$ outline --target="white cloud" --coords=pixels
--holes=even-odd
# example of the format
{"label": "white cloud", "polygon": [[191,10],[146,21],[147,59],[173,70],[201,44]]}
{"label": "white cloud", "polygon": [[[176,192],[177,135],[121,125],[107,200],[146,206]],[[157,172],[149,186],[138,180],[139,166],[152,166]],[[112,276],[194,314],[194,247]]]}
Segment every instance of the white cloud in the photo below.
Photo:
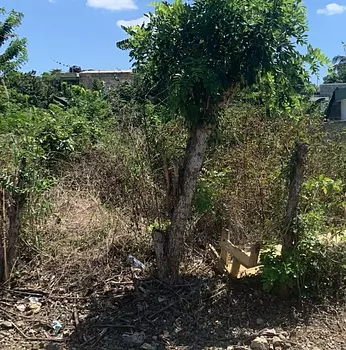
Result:
{"label": "white cloud", "polygon": [[114,11],[118,10],[122,10],[137,9],[137,7],[134,1],[135,0],[87,0],[87,6],[109,10]]}
{"label": "white cloud", "polygon": [[127,27],[131,26],[140,25],[144,23],[148,23],[150,19],[144,16],[143,16],[141,17],[136,19],[130,20],[119,20],[116,22],[117,26],[121,27],[122,26]]}
{"label": "white cloud", "polygon": [[318,14],[329,15],[343,14],[346,10],[346,6],[340,5],[336,3],[329,3],[331,4],[327,4],[325,8],[321,9],[318,9],[317,12]]}

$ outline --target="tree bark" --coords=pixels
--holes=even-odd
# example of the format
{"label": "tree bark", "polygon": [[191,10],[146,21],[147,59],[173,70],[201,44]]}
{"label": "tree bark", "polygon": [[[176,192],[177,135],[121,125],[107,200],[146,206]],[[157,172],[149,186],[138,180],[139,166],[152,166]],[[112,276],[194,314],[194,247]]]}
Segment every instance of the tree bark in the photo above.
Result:
{"label": "tree bark", "polygon": [[308,148],[307,144],[298,142],[296,142],[295,149],[291,159],[290,166],[290,175],[289,192],[284,225],[283,243],[282,250],[282,255],[283,255],[292,250],[298,241],[298,237],[294,228],[294,221],[297,217],[298,208],[300,191],[304,176],[305,164]]}
{"label": "tree bark", "polygon": [[211,125],[203,125],[195,128],[191,133],[187,144],[184,163],[179,183],[179,192],[176,199],[170,225],[166,232],[157,231],[153,232],[153,236],[157,261],[157,270],[159,278],[172,284],[178,280],[180,263],[183,252],[184,236],[190,213],[192,201],[194,194],[199,173],[203,163],[205,153],[212,130]]}
{"label": "tree bark", "polygon": [[10,192],[9,191],[7,197],[5,188],[2,192],[2,201],[8,201],[8,203],[4,202],[1,209],[2,219],[2,231],[3,236],[1,249],[0,250],[0,273],[1,281],[6,281],[8,280],[16,258],[17,256],[17,248],[20,235],[21,223],[20,218],[23,206],[25,202],[25,194],[22,193],[24,182],[23,174],[26,168],[26,159],[22,158],[17,174],[12,177],[16,187],[16,190]]}
{"label": "tree bark", "polygon": [[8,91],[7,86],[6,86],[4,77],[0,77],[2,85],[3,85],[4,90],[7,101],[8,103],[9,101],[10,100]]}

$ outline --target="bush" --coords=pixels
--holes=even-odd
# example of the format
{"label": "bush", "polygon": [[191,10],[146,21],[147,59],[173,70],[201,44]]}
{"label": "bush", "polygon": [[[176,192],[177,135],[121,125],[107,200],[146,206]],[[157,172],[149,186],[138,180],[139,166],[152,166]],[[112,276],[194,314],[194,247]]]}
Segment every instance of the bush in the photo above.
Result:
{"label": "bush", "polygon": [[344,199],[344,186],[340,179],[335,180],[321,175],[317,178],[309,179],[304,183],[302,191],[302,198],[300,206],[300,212],[293,227],[298,233],[299,240],[294,250],[284,256],[278,256],[274,249],[270,249],[262,255],[262,277],[264,289],[270,291],[284,290],[300,297],[322,298],[327,297],[345,297],[346,277],[346,251],[344,213],[345,204]]}
{"label": "bush", "polygon": [[317,239],[311,239],[302,241],[294,252],[283,257],[276,255],[274,250],[264,253],[262,257],[262,276],[263,286],[266,291],[275,292],[281,292],[284,290],[285,294],[291,294],[297,297],[320,299],[329,298],[346,298],[346,242],[337,243],[327,242],[322,242]]}

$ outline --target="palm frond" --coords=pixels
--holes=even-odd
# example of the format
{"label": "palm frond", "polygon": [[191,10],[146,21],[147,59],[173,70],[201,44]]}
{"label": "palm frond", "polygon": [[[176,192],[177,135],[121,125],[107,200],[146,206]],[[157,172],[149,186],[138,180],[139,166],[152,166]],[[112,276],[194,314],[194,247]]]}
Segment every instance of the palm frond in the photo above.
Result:
{"label": "palm frond", "polygon": [[332,63],[335,65],[339,65],[339,64],[343,65],[346,64],[346,56],[340,55],[335,56],[332,60]]}
{"label": "palm frond", "polygon": [[128,38],[117,42],[116,44],[117,48],[121,49],[122,50],[127,50],[131,48],[130,45],[130,41]]}

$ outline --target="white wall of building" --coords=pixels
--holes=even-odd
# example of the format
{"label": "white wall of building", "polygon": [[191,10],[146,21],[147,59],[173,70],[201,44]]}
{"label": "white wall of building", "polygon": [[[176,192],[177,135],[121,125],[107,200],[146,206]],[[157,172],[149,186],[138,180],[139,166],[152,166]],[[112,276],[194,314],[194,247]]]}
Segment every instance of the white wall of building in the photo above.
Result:
{"label": "white wall of building", "polygon": [[346,121],[346,99],[345,99],[341,101],[341,120]]}

